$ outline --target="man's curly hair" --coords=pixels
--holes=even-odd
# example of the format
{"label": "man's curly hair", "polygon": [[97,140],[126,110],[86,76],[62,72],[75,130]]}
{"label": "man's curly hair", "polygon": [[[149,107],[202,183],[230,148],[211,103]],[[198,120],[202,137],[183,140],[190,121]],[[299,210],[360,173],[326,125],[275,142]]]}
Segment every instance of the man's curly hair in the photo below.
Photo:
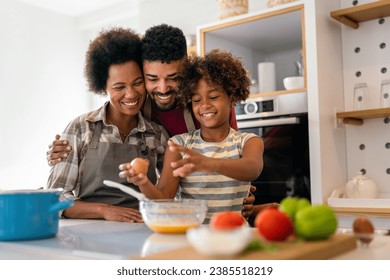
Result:
{"label": "man's curly hair", "polygon": [[249,94],[250,81],[245,68],[241,60],[234,56],[229,52],[217,49],[209,52],[204,57],[192,56],[182,62],[179,68],[178,87],[178,99],[181,106],[183,107],[187,106],[191,109],[191,99],[197,89],[199,80],[202,78],[206,79],[207,84],[215,86],[219,89],[225,91],[229,97],[233,97],[234,102],[242,101],[248,98]]}
{"label": "man's curly hair", "polygon": [[173,61],[181,60],[187,56],[187,46],[185,37],[181,29],[165,24],[161,24],[152,27],[146,30],[145,34],[142,39],[142,57],[143,61],[159,61],[163,63],[169,63]]}
{"label": "man's curly hair", "polygon": [[129,61],[135,61],[140,67],[142,72],[141,43],[141,39],[139,35],[131,29],[119,28],[113,28],[113,29],[101,31],[98,36],[90,44],[86,54],[84,72],[88,85],[90,91],[103,96],[107,94],[105,90],[108,76],[109,67],[114,64],[122,64]]}

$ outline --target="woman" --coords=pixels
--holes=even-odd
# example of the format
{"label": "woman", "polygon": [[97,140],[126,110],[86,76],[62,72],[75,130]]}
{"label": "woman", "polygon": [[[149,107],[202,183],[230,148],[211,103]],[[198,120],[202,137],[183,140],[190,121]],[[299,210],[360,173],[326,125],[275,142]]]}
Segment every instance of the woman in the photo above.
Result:
{"label": "woman", "polygon": [[[48,188],[64,188],[63,197],[75,200],[75,205],[63,211],[63,217],[72,218],[100,218],[113,221],[142,222],[142,218],[138,210],[138,202],[132,197],[117,190],[103,185],[103,179],[118,181],[117,166],[136,157],[143,157],[149,160],[148,176],[152,182],[156,182],[156,167],[161,170],[164,152],[168,135],[162,126],[144,119],[140,111],[146,95],[143,76],[141,58],[141,40],[139,35],[128,29],[115,28],[110,30],[101,32],[96,39],[91,42],[86,55],[85,72],[90,91],[100,95],[108,95],[110,100],[98,109],[80,116],[72,121],[66,128],[61,138],[68,141],[73,148],[66,160],[52,167],[48,182]],[[137,188],[123,180],[120,182]]]}

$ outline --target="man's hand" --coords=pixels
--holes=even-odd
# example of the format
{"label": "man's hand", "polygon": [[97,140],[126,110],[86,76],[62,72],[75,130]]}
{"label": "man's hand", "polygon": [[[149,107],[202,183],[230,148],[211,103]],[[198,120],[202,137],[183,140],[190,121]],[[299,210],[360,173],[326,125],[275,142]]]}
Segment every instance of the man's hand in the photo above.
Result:
{"label": "man's hand", "polygon": [[279,203],[275,202],[270,202],[272,203],[267,203],[256,205],[253,206],[253,209],[252,216],[255,217],[263,210],[269,208],[277,208],[279,207]]}
{"label": "man's hand", "polygon": [[243,217],[247,219],[252,215],[253,211],[253,205],[255,200],[255,196],[252,194],[256,191],[256,187],[251,185],[250,190],[248,195],[249,196],[245,198],[243,204],[242,213]]}
{"label": "man's hand", "polygon": [[60,135],[57,134],[54,141],[49,145],[49,149],[47,152],[47,159],[49,166],[53,166],[58,163],[62,161],[68,157],[69,153],[72,149],[72,148],[66,140],[60,140]]}

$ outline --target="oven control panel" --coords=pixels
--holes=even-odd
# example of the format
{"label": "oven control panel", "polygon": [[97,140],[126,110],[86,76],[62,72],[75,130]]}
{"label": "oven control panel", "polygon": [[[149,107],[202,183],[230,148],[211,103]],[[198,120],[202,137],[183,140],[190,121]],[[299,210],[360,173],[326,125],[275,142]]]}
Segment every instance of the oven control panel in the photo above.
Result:
{"label": "oven control panel", "polygon": [[307,92],[299,92],[297,93],[293,93],[285,94],[269,97],[265,97],[249,98],[245,101],[235,105],[235,109],[237,121],[238,120],[261,118],[274,117],[281,116],[304,113],[307,113]]}
{"label": "oven control panel", "polygon": [[235,109],[237,115],[248,115],[255,114],[263,112],[273,112],[274,110],[274,100],[266,100],[262,101],[252,100],[248,100],[248,101],[238,104]]}

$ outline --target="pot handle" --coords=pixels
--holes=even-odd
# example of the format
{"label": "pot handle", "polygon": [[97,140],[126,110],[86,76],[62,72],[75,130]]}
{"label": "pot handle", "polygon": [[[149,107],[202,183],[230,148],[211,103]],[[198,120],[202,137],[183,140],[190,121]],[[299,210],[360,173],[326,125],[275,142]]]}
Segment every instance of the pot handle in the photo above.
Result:
{"label": "pot handle", "polygon": [[60,211],[69,207],[73,205],[74,203],[74,201],[70,200],[63,200],[65,201],[61,201],[53,205],[49,208],[49,212],[51,213]]}

